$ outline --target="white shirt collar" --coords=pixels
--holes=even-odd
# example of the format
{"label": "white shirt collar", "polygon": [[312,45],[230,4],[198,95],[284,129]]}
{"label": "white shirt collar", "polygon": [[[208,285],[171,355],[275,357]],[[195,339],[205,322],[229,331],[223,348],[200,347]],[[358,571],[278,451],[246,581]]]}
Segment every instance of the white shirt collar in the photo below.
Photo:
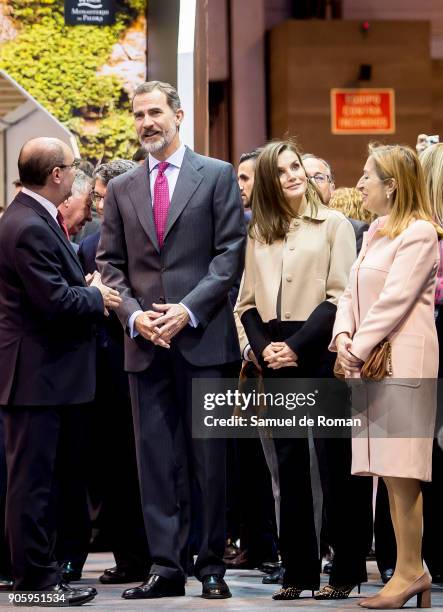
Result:
{"label": "white shirt collar", "polygon": [[[165,161],[174,166],[180,169],[183,162],[183,160],[186,150],[186,146],[182,143],[179,148],[168,158]],[[149,163],[149,173],[161,162],[149,153],[148,159]]]}
{"label": "white shirt collar", "polygon": [[23,186],[20,192],[31,197],[44,207],[51,216],[56,220],[58,210],[54,203],[53,203],[42,196]]}

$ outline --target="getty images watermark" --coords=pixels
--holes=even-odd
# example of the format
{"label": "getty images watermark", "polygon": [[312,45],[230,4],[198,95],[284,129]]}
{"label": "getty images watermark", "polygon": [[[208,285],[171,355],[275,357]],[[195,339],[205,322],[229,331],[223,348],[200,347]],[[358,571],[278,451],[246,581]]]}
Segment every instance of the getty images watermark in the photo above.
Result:
{"label": "getty images watermark", "polygon": [[[355,381],[348,383],[333,378],[317,379],[266,379],[253,378],[242,381],[240,387],[237,379],[195,379],[193,383],[192,404],[192,425],[194,438],[260,437],[266,432],[273,437],[305,437],[309,435],[332,438],[355,437],[414,437],[433,437],[435,430],[439,431],[441,424],[438,415],[443,412],[437,408],[437,395],[443,399],[443,389],[437,394],[438,381],[434,379],[391,379],[386,383]],[[425,422],[416,418],[420,408],[419,402],[426,402],[431,408],[432,417]],[[421,388],[417,396],[417,386]]]}
{"label": "getty images watermark", "polygon": [[269,428],[282,427],[337,427],[362,426],[361,418],[357,417],[351,418],[339,417],[333,418],[321,413],[311,417],[306,414],[275,417],[246,413],[256,407],[277,408],[284,408],[289,414],[300,408],[312,408],[316,406],[316,401],[319,394],[318,388],[306,394],[301,392],[275,393],[255,391],[245,393],[238,390],[228,390],[224,393],[204,393],[204,411],[213,411],[217,408],[230,408],[235,409],[241,413],[236,413],[226,418],[208,414],[203,417],[205,427],[265,427]]}

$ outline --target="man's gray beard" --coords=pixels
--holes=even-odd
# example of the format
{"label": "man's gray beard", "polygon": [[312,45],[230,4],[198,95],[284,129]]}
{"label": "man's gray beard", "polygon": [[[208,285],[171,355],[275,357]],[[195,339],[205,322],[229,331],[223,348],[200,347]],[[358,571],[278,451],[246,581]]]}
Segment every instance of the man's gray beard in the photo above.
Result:
{"label": "man's gray beard", "polygon": [[140,142],[142,147],[148,154],[152,154],[157,153],[165,149],[172,141],[177,133],[177,129],[175,125],[169,129],[157,142],[147,143],[141,140]]}

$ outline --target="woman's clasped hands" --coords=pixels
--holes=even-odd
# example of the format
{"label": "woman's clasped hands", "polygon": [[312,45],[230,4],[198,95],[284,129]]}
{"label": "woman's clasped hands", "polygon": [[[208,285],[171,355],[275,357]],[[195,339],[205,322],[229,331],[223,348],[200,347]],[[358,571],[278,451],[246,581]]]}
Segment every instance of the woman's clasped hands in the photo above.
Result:
{"label": "woman's clasped hands", "polygon": [[284,367],[298,367],[298,362],[297,364],[298,356],[285,342],[272,342],[263,350],[262,355],[264,360],[269,368],[275,370]]}
{"label": "woman's clasped hands", "polygon": [[355,374],[359,374],[363,363],[364,362],[351,353],[352,341],[348,333],[342,331],[336,338],[337,355],[347,377],[350,377]]}

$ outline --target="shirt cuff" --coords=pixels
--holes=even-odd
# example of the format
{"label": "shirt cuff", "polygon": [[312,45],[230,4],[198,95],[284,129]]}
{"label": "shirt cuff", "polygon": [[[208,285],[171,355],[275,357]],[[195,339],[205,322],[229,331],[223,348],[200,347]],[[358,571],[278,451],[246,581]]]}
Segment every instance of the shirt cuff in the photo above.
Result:
{"label": "shirt cuff", "polygon": [[131,338],[134,338],[140,334],[134,328],[134,324],[135,320],[138,315],[143,313],[143,311],[141,310],[136,310],[130,317],[128,321],[128,324],[129,334]]}
{"label": "shirt cuff", "polygon": [[251,349],[251,345],[248,343],[245,347],[243,351],[243,360],[248,361],[253,361],[249,358],[248,354]]}
{"label": "shirt cuff", "polygon": [[179,304],[186,310],[190,318],[189,324],[190,326],[195,328],[198,326],[199,322],[194,315],[184,303],[180,302]]}

